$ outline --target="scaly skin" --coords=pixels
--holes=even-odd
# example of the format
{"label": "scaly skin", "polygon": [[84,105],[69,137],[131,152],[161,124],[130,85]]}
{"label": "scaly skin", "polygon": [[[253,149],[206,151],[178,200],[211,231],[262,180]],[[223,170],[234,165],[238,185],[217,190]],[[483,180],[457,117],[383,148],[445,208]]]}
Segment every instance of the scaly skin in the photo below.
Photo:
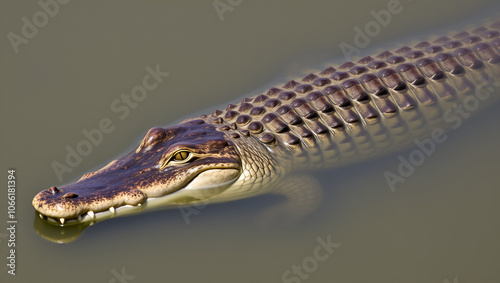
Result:
{"label": "scaly skin", "polygon": [[317,73],[312,73],[297,81],[292,80],[281,87],[273,87],[266,92],[244,100],[240,103],[201,117],[187,120],[174,127],[151,129],[136,150],[112,162],[102,169],[85,175],[78,182],[61,187],[42,191],[33,199],[33,205],[42,217],[65,223],[95,220],[97,212],[114,214],[122,207],[139,205],[148,206],[153,198],[166,200],[166,205],[187,203],[207,199],[214,202],[225,201],[247,197],[271,191],[295,169],[340,165],[375,156],[404,146],[416,138],[424,136],[447,120],[447,113],[483,87],[492,85],[494,79],[500,78],[500,22],[486,26],[385,52],[353,62],[347,62],[337,68],[330,67]]}

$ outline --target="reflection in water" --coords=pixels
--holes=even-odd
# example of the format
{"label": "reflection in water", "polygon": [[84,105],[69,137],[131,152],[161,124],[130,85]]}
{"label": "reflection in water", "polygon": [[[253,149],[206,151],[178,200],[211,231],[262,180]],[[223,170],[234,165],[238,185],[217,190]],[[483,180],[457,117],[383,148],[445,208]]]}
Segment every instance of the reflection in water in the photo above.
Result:
{"label": "reflection in water", "polygon": [[74,225],[64,226],[57,226],[39,218],[37,213],[35,213],[34,221],[33,226],[35,230],[39,235],[45,239],[55,243],[63,244],[72,242],[76,240],[83,232],[87,227],[95,224],[91,222],[82,223]]}

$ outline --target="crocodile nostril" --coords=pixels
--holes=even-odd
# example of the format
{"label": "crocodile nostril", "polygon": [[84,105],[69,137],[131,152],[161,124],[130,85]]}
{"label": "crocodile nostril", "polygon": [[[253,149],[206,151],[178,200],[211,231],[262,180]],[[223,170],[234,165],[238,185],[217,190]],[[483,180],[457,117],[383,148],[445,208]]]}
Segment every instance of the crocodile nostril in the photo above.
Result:
{"label": "crocodile nostril", "polygon": [[75,198],[79,196],[75,193],[70,193],[72,192],[68,193],[67,193],[61,196],[63,198]]}
{"label": "crocodile nostril", "polygon": [[51,194],[55,194],[59,192],[60,191],[57,187],[53,186],[51,187],[47,190],[47,191],[51,193]]}

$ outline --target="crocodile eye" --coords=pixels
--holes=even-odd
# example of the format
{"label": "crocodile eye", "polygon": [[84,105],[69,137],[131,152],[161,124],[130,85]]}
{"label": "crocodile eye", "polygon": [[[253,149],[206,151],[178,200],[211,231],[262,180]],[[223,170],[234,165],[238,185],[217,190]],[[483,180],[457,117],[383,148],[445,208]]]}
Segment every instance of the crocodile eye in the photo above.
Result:
{"label": "crocodile eye", "polygon": [[160,166],[160,170],[162,170],[167,167],[168,164],[171,163],[175,163],[179,164],[181,163],[185,163],[192,159],[194,156],[191,152],[183,150],[181,150],[176,153],[168,159],[164,161],[162,165]]}
{"label": "crocodile eye", "polygon": [[188,158],[190,154],[189,152],[185,151],[181,151],[177,153],[173,156],[172,160],[175,161],[184,161],[184,160],[188,159]]}

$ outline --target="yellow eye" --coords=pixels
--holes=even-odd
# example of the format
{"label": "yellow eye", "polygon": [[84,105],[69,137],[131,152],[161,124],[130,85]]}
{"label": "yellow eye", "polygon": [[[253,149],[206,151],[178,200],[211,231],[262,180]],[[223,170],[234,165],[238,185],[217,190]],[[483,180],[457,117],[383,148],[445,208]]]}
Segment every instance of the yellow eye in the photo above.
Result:
{"label": "yellow eye", "polygon": [[183,163],[187,162],[193,158],[193,154],[191,152],[183,150],[176,152],[175,154],[168,159],[164,161],[160,168],[160,170],[162,170],[166,168],[169,163],[175,163],[180,164],[178,163]]}
{"label": "yellow eye", "polygon": [[189,152],[185,151],[181,151],[177,153],[173,156],[172,160],[175,161],[184,161],[184,160],[188,159],[188,158],[190,154]]}

